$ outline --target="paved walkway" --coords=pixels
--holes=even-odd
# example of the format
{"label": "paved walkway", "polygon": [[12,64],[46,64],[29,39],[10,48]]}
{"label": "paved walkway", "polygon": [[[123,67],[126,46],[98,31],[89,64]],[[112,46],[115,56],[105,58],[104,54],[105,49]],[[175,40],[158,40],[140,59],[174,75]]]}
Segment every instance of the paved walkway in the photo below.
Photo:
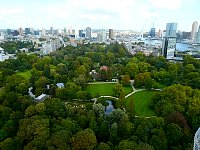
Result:
{"label": "paved walkway", "polygon": [[90,82],[86,84],[112,84],[110,83],[115,84],[119,82],[117,82]]}

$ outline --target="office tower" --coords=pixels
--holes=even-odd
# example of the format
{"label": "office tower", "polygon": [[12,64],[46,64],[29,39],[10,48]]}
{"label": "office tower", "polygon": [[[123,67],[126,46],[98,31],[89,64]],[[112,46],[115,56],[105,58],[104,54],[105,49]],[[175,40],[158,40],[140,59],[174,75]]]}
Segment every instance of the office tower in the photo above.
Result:
{"label": "office tower", "polygon": [[103,30],[97,33],[97,42],[101,43],[106,42],[106,32],[107,31]]}
{"label": "office tower", "polygon": [[81,38],[85,37],[85,33],[84,35],[83,30],[79,30],[78,32],[79,38]]}
{"label": "office tower", "polygon": [[53,34],[53,27],[50,27],[50,34],[54,35]]}
{"label": "office tower", "polygon": [[200,43],[200,26],[199,24],[198,32],[196,34],[195,42],[198,43]]}
{"label": "office tower", "polygon": [[155,36],[155,28],[151,28],[149,33],[149,37],[150,35],[153,39]]}
{"label": "office tower", "polygon": [[156,36],[158,37],[156,38],[161,38],[162,36],[162,31],[160,30],[158,31]]}
{"label": "office tower", "polygon": [[193,150],[199,150],[200,148],[200,127],[196,132],[194,138],[194,143]]}
{"label": "office tower", "polygon": [[42,36],[46,36],[46,32],[45,28],[42,28],[41,34]]}
{"label": "office tower", "polygon": [[91,29],[92,28],[88,27],[86,29],[86,38],[91,39]]}
{"label": "office tower", "polygon": [[30,34],[33,35],[34,35],[34,28],[30,28]]}
{"label": "office tower", "polygon": [[109,39],[113,39],[114,38],[114,34],[113,29],[109,29]]}
{"label": "office tower", "polygon": [[166,37],[176,37],[177,23],[167,23],[166,28]]}
{"label": "office tower", "polygon": [[25,28],[25,35],[31,34],[30,29],[31,28]]}
{"label": "office tower", "polygon": [[21,26],[18,30],[19,31],[19,35],[23,36],[21,35],[23,35],[23,30]]}
{"label": "office tower", "polygon": [[166,34],[163,40],[162,55],[167,59],[174,59],[174,55],[176,48],[176,37],[177,23],[167,23],[166,30]]}
{"label": "office tower", "polygon": [[192,25],[191,36],[190,37],[193,41],[195,39],[195,35],[197,31],[198,26],[198,22],[196,21],[194,21]]}

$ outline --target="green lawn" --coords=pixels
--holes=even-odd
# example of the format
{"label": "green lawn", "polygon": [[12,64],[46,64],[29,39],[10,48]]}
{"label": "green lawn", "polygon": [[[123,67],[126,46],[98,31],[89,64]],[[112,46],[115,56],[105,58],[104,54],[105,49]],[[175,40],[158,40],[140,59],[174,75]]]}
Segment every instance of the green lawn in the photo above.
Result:
{"label": "green lawn", "polygon": [[153,94],[157,91],[139,91],[141,92],[137,92],[132,95],[126,99],[126,104],[128,107],[130,100],[134,100],[134,103],[136,115],[141,116],[151,116],[155,115],[155,114],[154,110],[150,108],[150,107],[152,100],[151,101]]}
{"label": "green lawn", "polygon": [[22,72],[18,72],[15,74],[21,75],[27,79],[29,80],[31,76],[31,70],[27,70],[27,71]]}
{"label": "green lawn", "polygon": [[[115,85],[115,83],[104,83],[100,84],[88,84],[84,90],[85,90],[91,93],[93,97],[94,96],[98,96],[96,95],[101,96],[111,96],[113,95],[113,91],[112,90]],[[125,92],[125,96],[126,95],[132,92],[132,87],[130,86],[128,87],[123,87]]]}
{"label": "green lawn", "polygon": [[86,88],[84,89],[87,91],[91,93],[93,97],[94,96],[98,96],[96,95],[101,96],[112,96],[113,92],[112,89],[115,84],[109,83],[105,84],[88,84]]}
{"label": "green lawn", "polygon": [[123,87],[124,91],[125,91],[125,95],[127,95],[132,92],[133,92],[133,90],[131,86],[127,86],[129,87]]}

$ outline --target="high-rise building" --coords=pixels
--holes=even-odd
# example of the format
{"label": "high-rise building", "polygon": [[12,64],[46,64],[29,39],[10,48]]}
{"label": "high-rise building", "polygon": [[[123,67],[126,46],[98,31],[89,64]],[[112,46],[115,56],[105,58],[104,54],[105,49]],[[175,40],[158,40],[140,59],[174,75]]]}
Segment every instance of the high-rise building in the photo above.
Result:
{"label": "high-rise building", "polygon": [[198,22],[196,21],[194,21],[192,25],[191,36],[190,37],[193,41],[195,39],[195,35],[197,31],[198,26]]}
{"label": "high-rise building", "polygon": [[32,28],[34,27],[30,28],[30,32],[33,36],[34,34],[34,28]]}
{"label": "high-rise building", "polygon": [[88,27],[86,29],[86,38],[91,39],[91,29],[92,28]]}
{"label": "high-rise building", "polygon": [[166,28],[166,37],[176,37],[177,23],[167,23]]}
{"label": "high-rise building", "polygon": [[11,29],[7,29],[7,35],[11,35],[12,30]]}
{"label": "high-rise building", "polygon": [[113,29],[109,29],[109,39],[113,39],[114,38],[114,34]]}
{"label": "high-rise building", "polygon": [[23,33],[23,28],[21,27],[17,30],[19,31],[19,35],[21,35],[22,37]]}
{"label": "high-rise building", "polygon": [[85,37],[85,33],[83,33],[83,30],[79,30],[78,32],[79,38],[84,38]]}
{"label": "high-rise building", "polygon": [[41,34],[42,36],[46,36],[46,29],[44,28],[42,28]]}
{"label": "high-rise building", "polygon": [[25,28],[25,35],[31,34],[30,29],[31,28]]}
{"label": "high-rise building", "polygon": [[155,28],[151,28],[149,33],[149,37],[150,35],[153,39],[155,36]]}
{"label": "high-rise building", "polygon": [[195,42],[198,43],[200,43],[200,26],[199,24],[198,32],[196,34]]}
{"label": "high-rise building", "polygon": [[101,43],[106,42],[106,32],[107,31],[103,30],[97,33],[97,42]]}
{"label": "high-rise building", "polygon": [[53,34],[53,27],[50,27],[50,34],[54,35]]}
{"label": "high-rise building", "polygon": [[166,59],[174,59],[175,52],[176,48],[176,37],[177,23],[167,23],[166,30],[166,34],[163,41],[162,54]]}
{"label": "high-rise building", "polygon": [[200,127],[196,132],[194,138],[194,143],[193,150],[199,150],[200,148]]}

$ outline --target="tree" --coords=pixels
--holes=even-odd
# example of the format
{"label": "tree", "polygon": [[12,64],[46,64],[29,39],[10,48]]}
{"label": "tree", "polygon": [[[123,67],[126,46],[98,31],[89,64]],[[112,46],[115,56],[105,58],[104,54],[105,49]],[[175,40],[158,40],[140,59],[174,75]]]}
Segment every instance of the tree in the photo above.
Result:
{"label": "tree", "polygon": [[113,94],[114,92],[113,96],[117,97],[121,97],[119,96],[124,94],[123,86],[120,84],[118,83],[116,84],[115,85],[112,90],[113,90]]}
{"label": "tree", "polygon": [[108,144],[101,142],[98,146],[97,150],[111,150],[110,146]]}
{"label": "tree", "polygon": [[16,149],[16,145],[15,141],[11,138],[8,138],[6,139],[2,142],[0,144],[0,149],[3,150],[15,150]]}
{"label": "tree", "polygon": [[130,76],[128,75],[124,75],[122,78],[122,82],[123,86],[130,86]]}
{"label": "tree", "polygon": [[129,103],[128,107],[126,104],[126,110],[128,115],[131,121],[132,120],[135,118],[135,107],[134,100],[132,97],[129,102]]}
{"label": "tree", "polygon": [[125,70],[125,72],[132,78],[134,78],[136,74],[140,73],[139,72],[139,69],[137,64],[132,62],[130,62],[126,65]]}
{"label": "tree", "polygon": [[137,144],[135,142],[126,140],[122,140],[122,142],[121,140],[118,146],[118,149],[121,150],[123,149],[126,150],[130,149],[131,150],[135,149]]}
{"label": "tree", "polygon": [[72,137],[70,141],[72,145],[72,149],[75,150],[85,149],[89,150],[93,150],[97,143],[96,137],[94,133],[91,129],[88,129],[81,131],[76,134],[76,135]]}

